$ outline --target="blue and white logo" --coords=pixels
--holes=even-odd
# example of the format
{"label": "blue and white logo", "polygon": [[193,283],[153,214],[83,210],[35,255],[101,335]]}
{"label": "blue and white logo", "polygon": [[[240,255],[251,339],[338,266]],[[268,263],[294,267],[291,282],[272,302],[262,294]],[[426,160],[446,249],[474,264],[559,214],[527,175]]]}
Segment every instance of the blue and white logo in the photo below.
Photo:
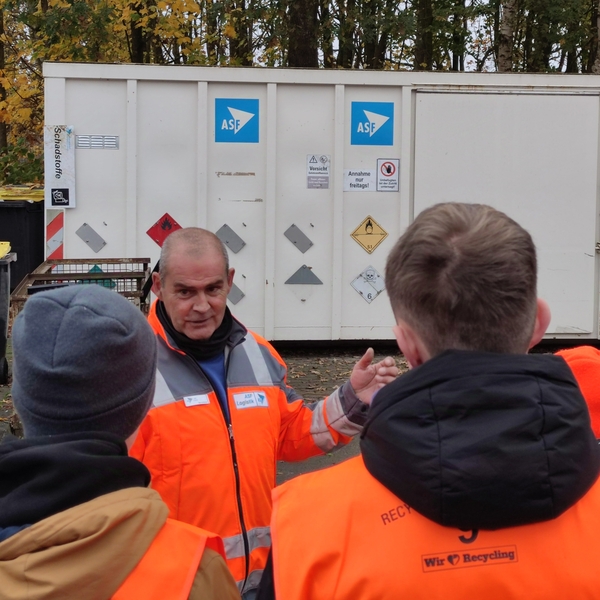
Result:
{"label": "blue and white logo", "polygon": [[256,398],[257,406],[262,407],[268,407],[268,401],[266,397],[266,394],[259,392],[255,393]]}
{"label": "blue and white logo", "polygon": [[374,145],[389,146],[393,145],[394,113],[394,103],[390,102],[352,102],[351,115],[351,145]]}
{"label": "blue and white logo", "polygon": [[268,400],[265,393],[261,392],[246,392],[248,393],[234,394],[233,397],[236,407],[238,410],[257,407],[268,407],[269,405]]}
{"label": "blue and white logo", "polygon": [[215,142],[234,143],[259,143],[259,99],[237,99],[215,98]]}

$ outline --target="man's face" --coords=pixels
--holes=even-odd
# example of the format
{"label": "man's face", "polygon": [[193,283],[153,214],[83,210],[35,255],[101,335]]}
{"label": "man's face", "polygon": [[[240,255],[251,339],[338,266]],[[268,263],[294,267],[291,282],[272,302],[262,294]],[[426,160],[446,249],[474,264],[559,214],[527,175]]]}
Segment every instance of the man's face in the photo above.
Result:
{"label": "man's face", "polygon": [[161,280],[158,273],[153,274],[153,292],[162,301],[175,329],[192,340],[207,340],[221,324],[225,313],[227,297],[233,283],[234,269],[225,270],[225,262],[223,256],[216,250],[209,249],[201,257],[189,256],[184,247],[176,247],[171,250],[166,276]]}

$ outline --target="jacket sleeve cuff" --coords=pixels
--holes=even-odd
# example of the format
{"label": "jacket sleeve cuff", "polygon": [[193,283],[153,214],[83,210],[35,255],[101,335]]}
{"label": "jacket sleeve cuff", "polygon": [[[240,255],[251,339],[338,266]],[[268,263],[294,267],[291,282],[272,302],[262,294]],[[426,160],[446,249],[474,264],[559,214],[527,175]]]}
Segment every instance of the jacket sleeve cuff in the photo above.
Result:
{"label": "jacket sleeve cuff", "polygon": [[366,422],[369,406],[358,398],[349,380],[347,381],[337,390],[340,402],[346,416],[350,422],[361,427],[362,428]]}

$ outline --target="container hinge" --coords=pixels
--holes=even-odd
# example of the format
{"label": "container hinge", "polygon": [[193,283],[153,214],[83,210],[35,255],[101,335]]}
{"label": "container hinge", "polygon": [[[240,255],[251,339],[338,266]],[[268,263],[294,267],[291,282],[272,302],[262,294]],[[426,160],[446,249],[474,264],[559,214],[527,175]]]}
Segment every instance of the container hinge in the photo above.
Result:
{"label": "container hinge", "polygon": [[598,254],[600,254],[600,242],[597,242],[595,248],[595,252]]}

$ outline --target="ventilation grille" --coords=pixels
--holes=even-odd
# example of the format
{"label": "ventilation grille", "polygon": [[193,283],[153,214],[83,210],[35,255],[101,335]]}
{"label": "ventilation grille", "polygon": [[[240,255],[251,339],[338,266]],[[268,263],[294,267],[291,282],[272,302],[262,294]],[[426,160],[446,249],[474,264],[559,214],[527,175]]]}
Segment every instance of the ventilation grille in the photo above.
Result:
{"label": "ventilation grille", "polygon": [[119,149],[119,136],[101,135],[76,135],[76,148],[87,149]]}

